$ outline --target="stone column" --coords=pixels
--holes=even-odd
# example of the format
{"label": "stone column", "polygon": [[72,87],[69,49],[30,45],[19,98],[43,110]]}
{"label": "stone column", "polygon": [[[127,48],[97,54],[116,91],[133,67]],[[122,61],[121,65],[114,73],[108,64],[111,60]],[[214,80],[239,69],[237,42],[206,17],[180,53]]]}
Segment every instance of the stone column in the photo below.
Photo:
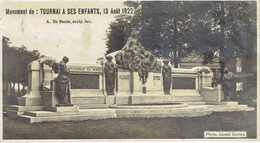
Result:
{"label": "stone column", "polygon": [[37,60],[30,63],[27,68],[29,71],[28,88],[27,94],[20,98],[19,97],[18,104],[21,106],[37,106],[42,105],[40,90],[40,64],[39,60]]}

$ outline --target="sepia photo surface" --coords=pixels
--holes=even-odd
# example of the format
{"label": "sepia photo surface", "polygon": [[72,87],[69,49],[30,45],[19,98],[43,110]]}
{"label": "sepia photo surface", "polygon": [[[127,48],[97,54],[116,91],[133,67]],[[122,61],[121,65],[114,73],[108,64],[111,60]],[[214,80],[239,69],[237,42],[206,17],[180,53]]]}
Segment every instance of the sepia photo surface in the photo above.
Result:
{"label": "sepia photo surface", "polygon": [[258,125],[258,82],[259,65],[257,61],[259,54],[257,42],[257,5],[258,1],[73,1],[15,1],[3,0],[1,7],[1,29],[2,33],[1,92],[1,117],[1,141],[6,142],[18,141],[22,142],[33,141],[44,141],[48,142],[63,141],[85,142],[90,141],[155,141],[214,140],[242,141],[247,140],[254,141],[259,140]]}

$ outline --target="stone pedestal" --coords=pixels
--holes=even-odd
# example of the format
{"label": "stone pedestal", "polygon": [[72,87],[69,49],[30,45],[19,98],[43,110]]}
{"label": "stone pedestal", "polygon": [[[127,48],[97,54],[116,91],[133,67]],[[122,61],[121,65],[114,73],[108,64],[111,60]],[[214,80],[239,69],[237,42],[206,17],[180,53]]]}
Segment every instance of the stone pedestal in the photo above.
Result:
{"label": "stone pedestal", "polygon": [[131,79],[132,77],[131,72],[128,70],[118,69],[118,78],[117,76],[118,82],[118,87],[117,96],[124,95],[129,95],[133,92],[131,91],[133,87],[131,87],[132,85],[132,79]]}
{"label": "stone pedestal", "polygon": [[203,101],[210,103],[216,103],[221,102],[221,101],[223,98],[223,93],[221,85],[219,84],[218,86],[213,88],[211,87],[204,87],[203,89],[203,86],[200,90],[200,94],[202,95],[203,99]]}
{"label": "stone pedestal", "polygon": [[105,100],[105,104],[111,104],[109,105],[113,104],[116,104],[116,96],[106,96]]}
{"label": "stone pedestal", "polygon": [[52,111],[57,112],[79,112],[79,106],[77,106],[73,105],[73,106],[58,107],[54,107],[50,110]]}
{"label": "stone pedestal", "polygon": [[19,105],[24,106],[37,106],[42,105],[41,99],[40,88],[40,64],[38,60],[30,63],[27,68],[29,71],[28,88],[27,94],[20,98],[19,97],[18,103]]}
{"label": "stone pedestal", "polygon": [[42,99],[45,110],[52,110],[52,108],[54,108],[59,102],[56,96],[55,97],[55,92],[53,91],[45,91],[41,93],[42,95]]}

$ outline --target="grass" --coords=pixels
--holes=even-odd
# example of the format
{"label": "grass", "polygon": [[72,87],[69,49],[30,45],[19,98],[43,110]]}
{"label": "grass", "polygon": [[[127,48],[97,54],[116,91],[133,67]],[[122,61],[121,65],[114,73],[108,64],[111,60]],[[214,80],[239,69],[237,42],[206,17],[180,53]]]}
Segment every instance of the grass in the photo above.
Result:
{"label": "grass", "polygon": [[184,118],[165,118],[143,119],[114,119],[96,120],[65,122],[52,122],[29,124],[14,120],[4,120],[4,127],[5,139],[170,139],[203,138],[204,131],[247,131],[248,138],[256,138],[256,111],[251,111],[249,112],[230,112],[214,113],[208,116]]}

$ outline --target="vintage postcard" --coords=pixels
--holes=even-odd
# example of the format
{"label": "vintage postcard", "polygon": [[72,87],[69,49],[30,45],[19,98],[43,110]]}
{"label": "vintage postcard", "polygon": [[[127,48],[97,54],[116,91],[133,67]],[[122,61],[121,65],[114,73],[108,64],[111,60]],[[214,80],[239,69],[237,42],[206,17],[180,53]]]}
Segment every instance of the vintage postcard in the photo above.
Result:
{"label": "vintage postcard", "polygon": [[1,4],[1,13],[0,17],[2,38],[1,51],[1,128],[1,142],[50,142],[63,141],[67,142],[110,141],[185,141],[189,140],[212,141],[255,141],[259,140],[259,83],[259,62],[259,58],[257,8],[258,2],[254,0],[250,1],[104,1],[67,1],[63,0],[33,1],[4,0]]}

